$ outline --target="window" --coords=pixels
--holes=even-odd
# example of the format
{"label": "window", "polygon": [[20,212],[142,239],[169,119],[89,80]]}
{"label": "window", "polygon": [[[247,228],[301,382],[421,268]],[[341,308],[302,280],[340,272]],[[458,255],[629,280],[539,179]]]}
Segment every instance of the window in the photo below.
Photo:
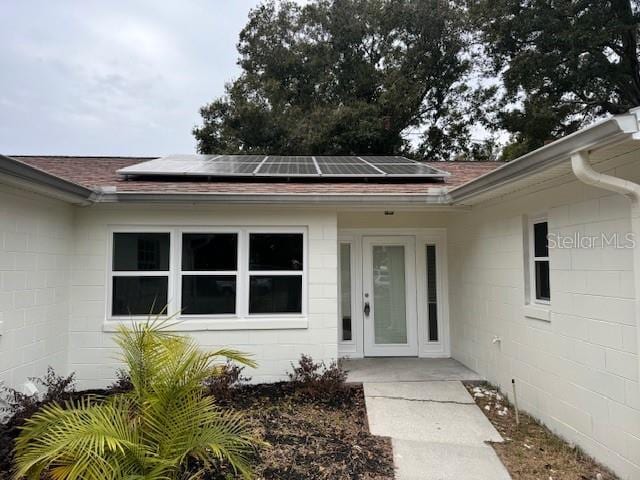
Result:
{"label": "window", "polygon": [[111,310],[113,316],[160,314],[167,305],[168,299],[170,244],[170,233],[114,233],[113,240],[113,253],[111,286],[112,292]]}
{"label": "window", "polygon": [[303,259],[303,235],[299,233],[250,233],[249,238],[249,314],[302,313],[302,281]]}
{"label": "window", "polygon": [[351,243],[341,243],[340,246],[340,300],[341,334],[341,341],[345,342],[349,342],[353,340],[352,325],[352,309],[351,286]]}
{"label": "window", "polygon": [[431,342],[438,342],[439,338],[438,327],[438,315],[437,292],[436,256],[436,245],[426,245],[426,260],[427,264],[426,268],[427,274],[427,301],[428,323],[428,340]]}
{"label": "window", "polygon": [[236,314],[236,303],[238,252],[238,235],[234,233],[182,233],[181,282],[181,312],[186,315],[205,315]]}
{"label": "window", "polygon": [[548,240],[548,223],[546,220],[538,219],[530,222],[530,255],[531,259],[529,264],[531,291],[530,298],[536,303],[550,303],[550,270]]}
{"label": "window", "polygon": [[277,232],[246,228],[223,229],[185,228],[174,227],[165,231],[146,231],[114,232],[112,238],[109,298],[110,317],[145,316],[162,313],[165,307],[168,315],[176,314],[196,320],[200,317],[240,317],[271,315],[301,315],[304,311],[305,277],[305,263],[304,233],[299,229],[279,227]]}

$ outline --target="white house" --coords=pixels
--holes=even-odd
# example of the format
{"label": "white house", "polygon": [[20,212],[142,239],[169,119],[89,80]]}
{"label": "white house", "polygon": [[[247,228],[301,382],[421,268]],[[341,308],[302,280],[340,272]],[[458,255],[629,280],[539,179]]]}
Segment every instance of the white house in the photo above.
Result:
{"label": "white house", "polygon": [[60,373],[75,371],[82,387],[101,386],[113,379],[115,367],[112,333],[118,323],[135,321],[167,304],[170,314],[181,312],[178,330],[190,332],[205,346],[229,345],[253,354],[260,367],[251,374],[255,381],[278,381],[302,352],[322,361],[341,357],[392,356],[453,357],[507,391],[514,377],[520,386],[520,405],[568,440],[576,443],[625,478],[640,478],[640,403],[638,342],[640,242],[640,114],[632,112],[596,124],[509,163],[442,163],[421,165],[396,157],[173,156],[158,160],[141,158],[0,157],[0,380],[18,387],[30,376],[41,375],[50,364]]}

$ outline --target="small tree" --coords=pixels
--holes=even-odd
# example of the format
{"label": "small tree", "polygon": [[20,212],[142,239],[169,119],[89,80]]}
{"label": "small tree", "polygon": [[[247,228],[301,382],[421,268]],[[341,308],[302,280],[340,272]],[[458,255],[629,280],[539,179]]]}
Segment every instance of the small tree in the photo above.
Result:
{"label": "small tree", "polygon": [[132,384],[130,391],[103,398],[89,396],[65,406],[55,403],[46,406],[27,421],[16,443],[16,478],[40,479],[44,475],[48,478],[73,480],[134,479],[177,479],[188,458],[197,460],[207,469],[212,469],[217,461],[226,461],[247,479],[252,474],[246,457],[256,443],[243,419],[237,414],[221,411],[203,389],[203,381],[218,371],[220,357],[251,366],[256,365],[240,352],[224,349],[214,352],[202,352],[190,337],[180,336],[166,331],[166,322],[151,321],[128,328],[120,328],[116,338]]}

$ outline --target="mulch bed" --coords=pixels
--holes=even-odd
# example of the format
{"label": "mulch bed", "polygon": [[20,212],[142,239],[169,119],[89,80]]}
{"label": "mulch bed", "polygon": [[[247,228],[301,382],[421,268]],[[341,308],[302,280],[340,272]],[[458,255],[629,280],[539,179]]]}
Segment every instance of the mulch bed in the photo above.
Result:
{"label": "mulch bed", "polygon": [[616,476],[578,448],[572,446],[554,434],[546,427],[524,412],[519,413],[520,426],[516,426],[514,408],[496,388],[486,383],[466,382],[465,386],[483,412],[503,437],[504,443],[490,443],[514,480],[617,480]]}
{"label": "mulch bed", "polygon": [[[393,459],[391,443],[388,438],[374,436],[369,433],[363,391],[361,385],[350,385],[342,396],[327,403],[297,394],[290,383],[251,385],[242,387],[235,392],[232,399],[225,401],[226,405],[242,412],[250,422],[256,434],[269,444],[257,451],[254,471],[256,479],[276,479],[299,480],[307,479],[346,480],[378,480],[394,478]],[[204,477],[208,480],[227,480],[235,477],[228,472],[222,472],[217,475]]]}
{"label": "mulch bed", "polygon": [[[232,397],[219,403],[223,406],[241,411],[249,421],[255,433],[268,443],[256,452],[253,464],[256,479],[276,479],[299,480],[307,479],[346,480],[381,480],[394,478],[392,449],[390,439],[374,436],[369,433],[362,387],[358,385],[350,385],[341,397],[328,402],[306,397],[295,392],[289,382],[280,384],[248,385],[235,389]],[[9,478],[10,464],[8,458],[13,440],[18,431],[13,424],[0,427],[0,479]],[[229,480],[237,478],[228,468],[221,467],[218,473],[203,476],[207,480]],[[199,465],[190,465],[189,471],[197,471]]]}

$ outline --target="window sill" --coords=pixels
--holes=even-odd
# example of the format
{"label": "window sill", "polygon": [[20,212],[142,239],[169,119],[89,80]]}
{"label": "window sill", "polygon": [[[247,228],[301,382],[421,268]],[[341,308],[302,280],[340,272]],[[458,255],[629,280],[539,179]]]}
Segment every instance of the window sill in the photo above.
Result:
{"label": "window sill", "polygon": [[[308,328],[308,317],[300,316],[295,317],[263,318],[228,318],[188,320],[171,320],[168,330],[178,332],[207,331],[244,330],[299,329],[304,329]],[[103,324],[102,330],[105,332],[116,332],[118,327],[122,325],[126,326],[139,322],[147,321],[144,319],[136,320],[128,319],[107,319]]]}
{"label": "window sill", "polygon": [[551,321],[550,308],[549,310],[548,306],[540,305],[529,304],[524,306],[524,314],[526,318],[529,318],[549,322]]}

